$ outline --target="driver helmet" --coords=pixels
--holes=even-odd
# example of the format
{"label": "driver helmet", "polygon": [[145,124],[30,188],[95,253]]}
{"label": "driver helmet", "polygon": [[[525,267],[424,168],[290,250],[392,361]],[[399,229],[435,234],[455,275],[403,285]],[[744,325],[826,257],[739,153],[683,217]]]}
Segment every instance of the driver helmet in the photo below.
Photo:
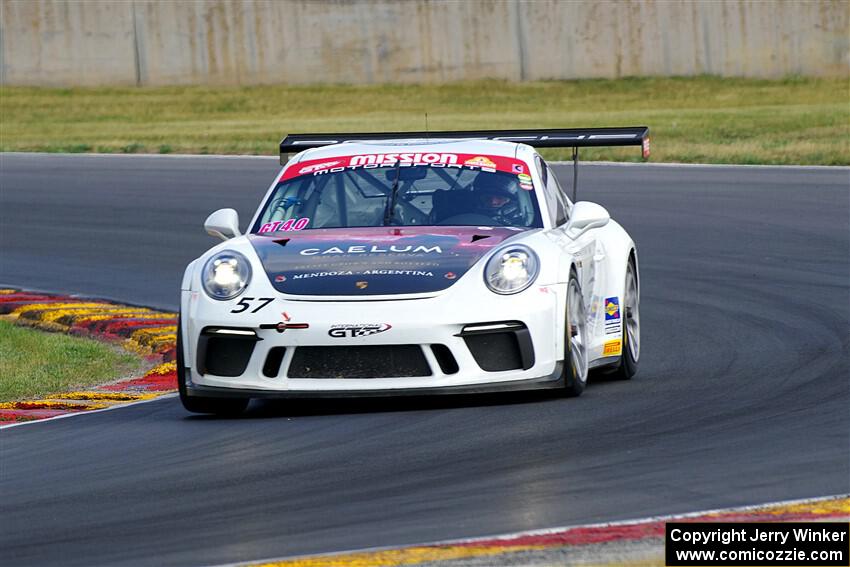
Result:
{"label": "driver helmet", "polygon": [[507,176],[499,175],[486,172],[480,172],[472,183],[472,191],[476,201],[476,205],[482,210],[490,212],[495,212],[503,207],[509,202],[515,198],[515,194],[516,188],[513,180]]}

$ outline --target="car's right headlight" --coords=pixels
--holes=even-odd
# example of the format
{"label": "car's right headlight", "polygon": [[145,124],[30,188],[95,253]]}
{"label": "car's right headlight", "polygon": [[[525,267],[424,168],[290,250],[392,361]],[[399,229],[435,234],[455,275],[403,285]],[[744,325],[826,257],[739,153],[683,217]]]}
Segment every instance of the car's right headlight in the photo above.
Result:
{"label": "car's right headlight", "polygon": [[500,294],[511,294],[520,292],[529,287],[537,277],[539,272],[539,261],[537,255],[528,246],[517,244],[498,250],[487,262],[484,273],[485,282],[491,291]]}
{"label": "car's right headlight", "polygon": [[213,255],[205,264],[201,278],[205,292],[212,298],[218,300],[227,300],[236,297],[248,286],[251,276],[251,269],[250,264],[246,257],[236,251],[226,250]]}

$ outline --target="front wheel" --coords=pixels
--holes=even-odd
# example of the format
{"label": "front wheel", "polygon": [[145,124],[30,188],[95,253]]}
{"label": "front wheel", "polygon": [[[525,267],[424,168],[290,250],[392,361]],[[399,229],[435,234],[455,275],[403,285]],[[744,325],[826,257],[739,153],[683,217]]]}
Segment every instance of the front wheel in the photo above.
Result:
{"label": "front wheel", "polygon": [[186,410],[193,413],[212,414],[224,416],[235,416],[245,410],[250,400],[246,399],[226,398],[212,398],[192,396],[188,396],[186,384],[186,370],[184,362],[182,338],[182,325],[179,317],[176,341],[176,368],[179,396],[182,404]]}
{"label": "front wheel", "polygon": [[565,395],[569,397],[578,397],[586,387],[588,372],[587,339],[588,341],[586,311],[576,271],[572,269],[567,290],[567,308],[565,328],[565,353],[563,373],[565,384]]}

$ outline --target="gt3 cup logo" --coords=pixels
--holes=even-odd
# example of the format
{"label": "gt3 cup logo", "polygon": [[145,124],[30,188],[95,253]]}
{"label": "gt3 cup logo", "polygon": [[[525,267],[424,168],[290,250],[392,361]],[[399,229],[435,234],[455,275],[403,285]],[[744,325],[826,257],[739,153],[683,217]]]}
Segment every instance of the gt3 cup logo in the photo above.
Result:
{"label": "gt3 cup logo", "polygon": [[370,336],[376,334],[386,331],[393,327],[389,324],[344,324],[332,325],[328,333],[332,338],[350,338]]}

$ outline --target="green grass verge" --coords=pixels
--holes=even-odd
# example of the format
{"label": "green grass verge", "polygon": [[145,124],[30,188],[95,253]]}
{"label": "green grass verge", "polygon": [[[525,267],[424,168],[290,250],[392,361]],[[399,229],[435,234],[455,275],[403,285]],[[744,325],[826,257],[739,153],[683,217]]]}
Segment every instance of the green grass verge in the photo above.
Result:
{"label": "green grass verge", "polygon": [[[811,164],[850,165],[850,83],[845,79],[790,78],[774,81],[703,76],[691,78],[645,78],[517,83],[490,81],[435,85],[196,87],[56,89],[13,87],[0,88],[0,151],[274,154],[281,136],[286,132],[424,130],[426,111],[430,130],[488,128],[579,127],[649,125],[652,133],[652,161],[720,163]],[[583,159],[639,160],[639,150],[634,148],[584,150]],[[568,151],[545,151],[548,158],[565,158]]]}
{"label": "green grass verge", "polygon": [[104,383],[114,379],[141,374],[146,367],[142,360],[130,354],[120,352],[110,346],[93,340],[54,333],[49,333],[16,325],[0,319],[0,402],[23,400]]}

